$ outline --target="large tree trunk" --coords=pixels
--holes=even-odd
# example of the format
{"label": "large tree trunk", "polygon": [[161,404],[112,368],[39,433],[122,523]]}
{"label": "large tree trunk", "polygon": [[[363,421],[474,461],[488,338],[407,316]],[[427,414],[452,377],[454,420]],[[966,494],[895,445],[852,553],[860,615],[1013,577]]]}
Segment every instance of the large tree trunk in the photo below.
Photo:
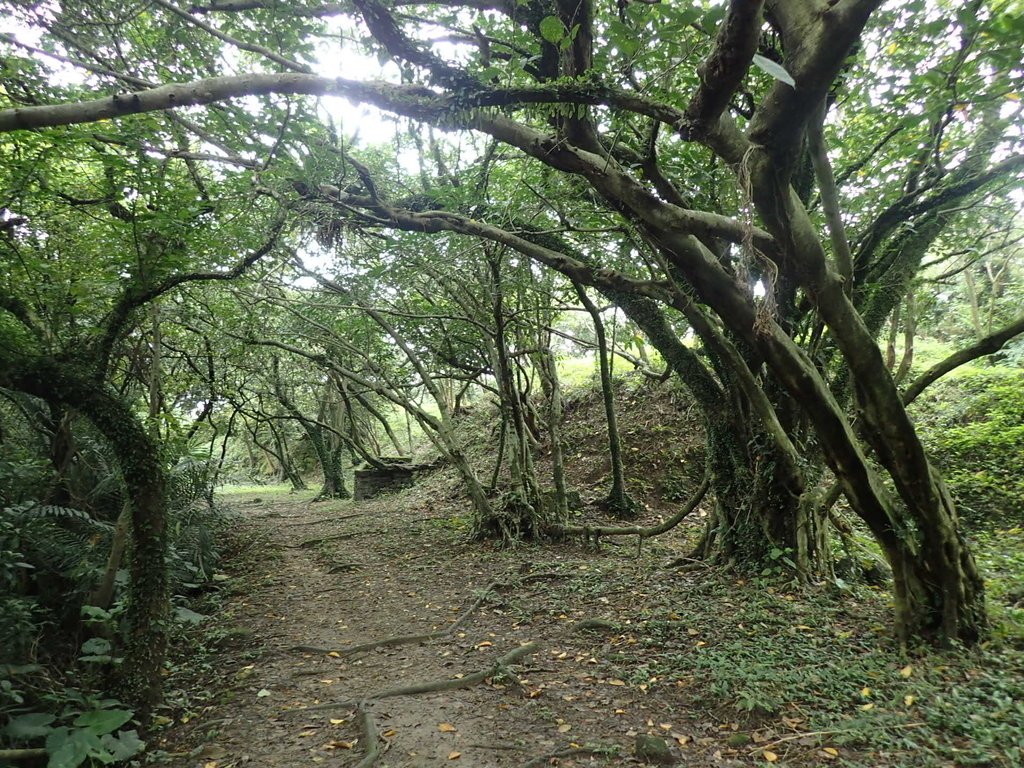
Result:
{"label": "large tree trunk", "polygon": [[791,457],[792,451],[779,445],[786,437],[780,425],[774,422],[774,432],[763,426],[771,405],[763,401],[758,411],[737,381],[745,372],[735,353],[727,360],[728,349],[720,336],[710,338],[711,328],[703,328],[707,348],[720,350],[712,359],[719,367],[719,377],[715,377],[693,351],[684,345],[659,306],[647,298],[616,292],[605,292],[640,329],[693,396],[700,409],[706,437],[706,448],[715,505],[704,535],[694,555],[756,570],[780,560],[771,556],[777,550],[785,551],[805,578],[827,567],[828,555],[819,514],[804,497],[803,478]]}
{"label": "large tree trunk", "polygon": [[[796,350],[792,342],[776,324],[757,339],[757,345],[774,373],[811,419],[824,455],[839,480],[852,509],[866,522],[881,545],[896,575],[897,633],[904,640],[915,634],[942,642],[975,642],[986,633],[983,581],[959,531],[956,510],[939,475],[931,466],[874,337],[844,289],[842,278],[829,269],[814,224],[765,157],[754,151],[754,203],[777,241],[791,244],[787,255],[795,261],[804,287],[830,332],[850,374],[861,420],[860,429],[893,482],[902,504],[891,498],[871,467],[845,414],[841,412],[812,362]],[[737,332],[749,322],[750,312],[735,305],[731,315],[717,302]]]}
{"label": "large tree trunk", "polygon": [[317,501],[332,499],[351,499],[351,494],[347,488],[341,463],[341,453],[345,443],[339,440],[333,448],[324,434],[325,430],[317,424],[302,419],[301,423],[310,441],[321,467],[323,479],[322,487],[315,497]]}
{"label": "large tree trunk", "polygon": [[167,552],[165,478],[158,446],[130,407],[87,371],[65,361],[38,358],[30,360],[3,361],[7,370],[0,375],[3,386],[25,392],[50,402],[74,408],[92,423],[109,442],[118,460],[131,503],[132,550],[128,610],[128,647],[118,673],[122,696],[136,708],[136,714],[145,720],[160,699],[162,666],[167,646],[167,624],[169,608],[165,560]]}

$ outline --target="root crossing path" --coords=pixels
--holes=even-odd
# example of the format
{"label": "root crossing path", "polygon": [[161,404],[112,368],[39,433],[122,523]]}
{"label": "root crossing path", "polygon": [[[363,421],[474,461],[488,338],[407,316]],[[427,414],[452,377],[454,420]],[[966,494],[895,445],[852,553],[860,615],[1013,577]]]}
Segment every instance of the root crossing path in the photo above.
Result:
{"label": "root crossing path", "polygon": [[505,550],[467,541],[456,507],[447,512],[411,491],[384,501],[311,503],[282,494],[231,496],[228,504],[240,513],[233,537],[237,551],[229,561],[215,612],[188,634],[168,680],[167,709],[150,743],[154,763],[191,768],[321,766],[615,766],[679,760],[688,765],[730,765],[702,733],[718,727],[687,702],[685,682],[648,674],[658,653],[644,638],[645,616],[673,617],[681,581],[692,577],[664,571],[661,565],[677,553],[667,544],[650,544],[638,559],[635,546],[609,547],[594,554],[573,543]]}

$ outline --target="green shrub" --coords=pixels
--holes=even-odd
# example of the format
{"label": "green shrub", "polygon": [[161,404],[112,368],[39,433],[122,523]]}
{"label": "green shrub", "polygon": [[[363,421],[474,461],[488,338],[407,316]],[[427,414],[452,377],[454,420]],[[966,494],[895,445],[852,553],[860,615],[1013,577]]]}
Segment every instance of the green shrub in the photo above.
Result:
{"label": "green shrub", "polygon": [[1021,517],[1024,504],[1024,371],[1002,367],[966,368],[935,384],[915,403],[913,411],[921,430],[922,437],[964,513],[973,518]]}

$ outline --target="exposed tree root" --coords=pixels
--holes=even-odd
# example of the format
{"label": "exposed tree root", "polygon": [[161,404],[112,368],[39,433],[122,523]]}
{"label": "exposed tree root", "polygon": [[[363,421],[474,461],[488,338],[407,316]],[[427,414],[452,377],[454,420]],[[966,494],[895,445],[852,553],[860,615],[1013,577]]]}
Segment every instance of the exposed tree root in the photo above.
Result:
{"label": "exposed tree root", "polygon": [[358,701],[338,701],[290,710],[287,714],[302,714],[310,712],[357,708],[381,699],[441,692],[471,687],[480,683],[494,676],[522,658],[539,651],[539,643],[529,643],[513,650],[498,659],[488,668],[462,677],[405,686],[385,690],[371,694]]}
{"label": "exposed tree root", "polygon": [[557,526],[550,529],[553,533],[567,536],[574,535],[583,535],[585,542],[592,542],[594,546],[598,546],[600,538],[604,536],[626,536],[633,535],[638,536],[638,549],[644,540],[664,533],[675,527],[686,517],[694,511],[707,493],[709,486],[709,479],[706,475],[700,485],[684,506],[675,514],[660,524],[652,527],[628,526]]}
{"label": "exposed tree root", "polygon": [[538,768],[541,766],[549,765],[551,760],[579,755],[617,755],[622,751],[617,745],[594,745],[588,746],[584,745],[577,747],[571,747],[564,750],[546,754],[532,759],[523,764],[521,768]]}
{"label": "exposed tree root", "polygon": [[389,638],[365,643],[345,649],[334,649],[300,645],[288,649],[297,652],[320,653],[336,653],[342,657],[379,648],[390,647],[421,643],[447,636],[453,633],[471,617],[493,591],[509,585],[499,582],[491,582],[483,591],[473,603],[452,623],[443,629],[427,633],[394,636]]}
{"label": "exposed tree root", "polygon": [[356,708],[359,721],[363,736],[364,742],[367,746],[367,751],[362,760],[358,763],[357,768],[371,768],[384,753],[387,749],[386,744],[382,748],[382,743],[377,726],[372,714],[367,707],[368,702],[364,701],[358,704]]}
{"label": "exposed tree root", "polygon": [[311,548],[323,543],[352,538],[359,536],[364,535],[365,531],[357,531],[355,532],[349,532],[311,539],[302,542],[296,545],[283,545],[287,548],[296,549],[306,549]]}
{"label": "exposed tree root", "polygon": [[365,564],[353,562],[351,563],[339,563],[330,567],[327,572],[329,574],[333,574],[350,572],[358,570],[364,567]]}
{"label": "exposed tree root", "polygon": [[510,652],[498,659],[487,669],[459,678],[389,689],[368,696],[357,702],[337,702],[292,710],[290,714],[339,709],[355,709],[364,741],[368,750],[356,768],[372,768],[387,750],[386,741],[383,746],[376,723],[369,708],[374,702],[381,699],[453,690],[473,686],[505,670],[508,666],[527,655],[534,653],[540,648],[537,643],[529,643]]}

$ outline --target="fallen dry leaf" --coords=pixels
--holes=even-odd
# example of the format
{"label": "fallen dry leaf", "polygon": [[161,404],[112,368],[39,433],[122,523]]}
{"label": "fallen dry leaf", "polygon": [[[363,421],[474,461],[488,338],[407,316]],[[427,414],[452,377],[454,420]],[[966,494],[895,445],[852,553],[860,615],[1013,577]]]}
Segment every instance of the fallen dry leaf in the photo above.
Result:
{"label": "fallen dry leaf", "polygon": [[438,731],[447,733],[450,732],[454,732],[457,730],[455,726],[449,723],[440,723],[438,726]]}
{"label": "fallen dry leaf", "polygon": [[461,753],[457,751],[453,751],[448,754],[448,760],[453,760],[457,759],[461,757]]}
{"label": "fallen dry leaf", "polygon": [[769,762],[774,762],[778,760],[778,755],[775,753],[768,750],[764,750],[763,755],[764,759]]}
{"label": "fallen dry leaf", "polygon": [[571,730],[571,724],[563,723],[557,727],[558,733],[565,733]]}

